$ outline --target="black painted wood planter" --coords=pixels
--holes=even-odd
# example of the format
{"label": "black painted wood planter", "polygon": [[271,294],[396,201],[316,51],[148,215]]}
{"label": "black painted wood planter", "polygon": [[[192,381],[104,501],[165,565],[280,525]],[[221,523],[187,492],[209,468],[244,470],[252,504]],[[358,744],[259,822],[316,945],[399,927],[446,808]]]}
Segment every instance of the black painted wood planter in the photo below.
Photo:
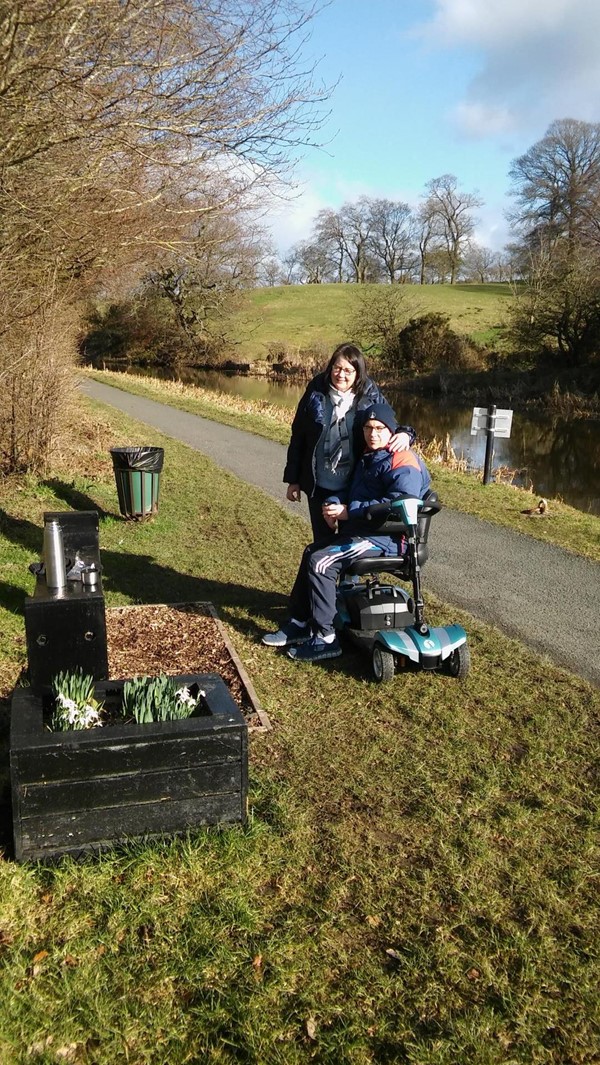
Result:
{"label": "black painted wood planter", "polygon": [[[14,689],[11,711],[10,758],[15,856],[18,861],[53,859],[66,854],[78,855],[98,850],[133,837],[154,837],[181,833],[198,826],[245,821],[247,800],[247,724],[221,677],[215,674],[176,677],[179,684],[197,684],[206,693],[205,714],[182,720],[144,725],[127,723],[80,731],[50,732],[43,721],[43,697],[34,695],[29,687]],[[107,702],[120,699],[124,681],[104,681],[96,683],[96,697]]]}

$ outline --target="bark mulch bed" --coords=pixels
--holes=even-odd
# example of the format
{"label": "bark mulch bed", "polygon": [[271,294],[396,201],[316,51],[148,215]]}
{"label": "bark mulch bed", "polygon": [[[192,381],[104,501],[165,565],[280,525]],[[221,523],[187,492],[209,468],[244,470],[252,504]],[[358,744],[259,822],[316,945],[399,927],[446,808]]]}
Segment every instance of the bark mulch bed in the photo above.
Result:
{"label": "bark mulch bed", "polygon": [[242,711],[251,730],[265,730],[271,727],[268,717],[260,705],[251,683],[212,605],[208,603],[183,603],[118,607],[106,609],[109,677],[118,680],[142,675],[216,673],[222,677],[236,703]]}

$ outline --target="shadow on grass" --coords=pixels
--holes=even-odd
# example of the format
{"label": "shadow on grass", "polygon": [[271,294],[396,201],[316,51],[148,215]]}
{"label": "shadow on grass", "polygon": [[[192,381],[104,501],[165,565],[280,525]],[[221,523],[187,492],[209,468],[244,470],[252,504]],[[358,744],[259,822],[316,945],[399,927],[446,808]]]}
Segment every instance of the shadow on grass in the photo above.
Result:
{"label": "shadow on grass", "polygon": [[[140,604],[204,601],[212,602],[222,617],[239,629],[240,623],[235,614],[235,608],[241,607],[261,616],[273,617],[274,609],[285,606],[287,598],[279,593],[257,589],[243,584],[195,576],[156,562],[151,556],[127,554],[113,550],[101,549],[103,591],[121,594]],[[0,509],[0,530],[6,538],[32,554],[31,562],[39,560],[42,544],[42,529],[26,519],[16,519]],[[25,596],[22,589],[10,584],[0,582],[0,604],[12,612],[22,613]],[[88,496],[77,493],[82,509],[99,509]],[[262,629],[245,623],[243,632],[257,635]]]}
{"label": "shadow on grass", "polygon": [[0,533],[6,539],[32,553],[37,561],[41,552],[43,532],[41,527],[25,519],[18,519],[0,508]]}
{"label": "shadow on grass", "polygon": [[97,501],[75,487],[73,483],[69,484],[57,478],[51,478],[42,483],[52,490],[57,499],[59,499],[66,503],[71,509],[79,511],[94,510],[98,512],[100,519],[107,517],[119,517],[120,515],[106,511],[98,505]]}
{"label": "shadow on grass", "polygon": [[14,614],[23,614],[23,605],[26,594],[22,588],[0,580],[0,605],[4,606],[8,611]]}

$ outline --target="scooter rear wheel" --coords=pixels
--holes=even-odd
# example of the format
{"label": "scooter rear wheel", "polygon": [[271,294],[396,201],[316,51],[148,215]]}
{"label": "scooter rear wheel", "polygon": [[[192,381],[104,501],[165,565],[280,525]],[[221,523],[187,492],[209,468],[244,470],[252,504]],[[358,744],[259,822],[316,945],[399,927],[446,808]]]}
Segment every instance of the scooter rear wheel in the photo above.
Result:
{"label": "scooter rear wheel", "polygon": [[372,666],[374,677],[378,683],[388,683],[393,679],[395,672],[395,662],[394,655],[379,644],[375,644],[372,653]]}
{"label": "scooter rear wheel", "polygon": [[467,644],[462,644],[451,653],[445,663],[446,671],[452,676],[460,680],[464,679],[468,675],[470,667],[470,652]]}

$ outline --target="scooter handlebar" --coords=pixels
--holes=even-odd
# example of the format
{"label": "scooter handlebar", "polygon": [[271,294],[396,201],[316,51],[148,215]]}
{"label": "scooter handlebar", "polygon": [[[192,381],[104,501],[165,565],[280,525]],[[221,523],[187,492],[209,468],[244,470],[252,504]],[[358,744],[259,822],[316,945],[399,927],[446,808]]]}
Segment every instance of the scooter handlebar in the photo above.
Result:
{"label": "scooter handlebar", "polygon": [[[367,520],[380,523],[389,520],[398,525],[406,525],[399,517],[398,511],[403,500],[414,498],[410,496],[403,496],[390,501],[374,504],[369,507],[367,514]],[[432,492],[423,500],[418,500],[418,518],[425,517],[430,517],[438,513],[442,508],[436,494]]]}

